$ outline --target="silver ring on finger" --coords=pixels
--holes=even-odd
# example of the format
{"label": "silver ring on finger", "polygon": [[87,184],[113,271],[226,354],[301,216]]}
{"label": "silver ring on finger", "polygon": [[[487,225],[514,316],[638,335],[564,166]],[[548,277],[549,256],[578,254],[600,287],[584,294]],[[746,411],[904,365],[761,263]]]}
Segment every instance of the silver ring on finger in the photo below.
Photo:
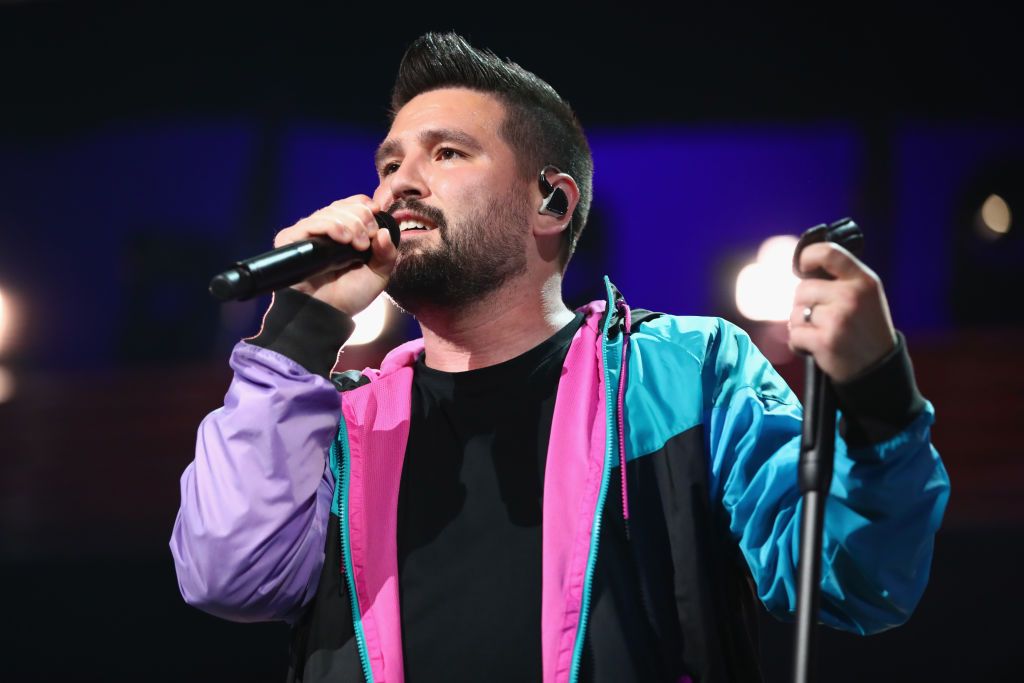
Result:
{"label": "silver ring on finger", "polygon": [[805,324],[812,324],[812,318],[813,310],[815,305],[813,303],[812,305],[804,307],[802,314],[802,319]]}

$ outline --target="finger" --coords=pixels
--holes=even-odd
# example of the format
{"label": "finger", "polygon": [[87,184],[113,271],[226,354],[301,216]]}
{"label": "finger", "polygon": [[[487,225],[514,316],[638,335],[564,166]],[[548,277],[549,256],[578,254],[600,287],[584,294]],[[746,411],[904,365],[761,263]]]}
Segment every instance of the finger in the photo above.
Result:
{"label": "finger", "polygon": [[319,214],[315,214],[303,219],[291,227],[282,230],[275,235],[274,246],[279,247],[316,236],[327,235],[334,224],[331,219]]}
{"label": "finger", "polygon": [[838,279],[844,279],[856,277],[863,274],[863,266],[859,260],[843,247],[837,244],[829,242],[823,242],[810,245],[803,249],[800,255],[800,270],[804,273],[810,273],[820,268]]}
{"label": "finger", "polygon": [[[812,325],[814,307],[805,305],[794,305],[789,316],[788,325],[790,330],[803,326],[807,326]],[[810,320],[807,320],[806,312],[809,307],[811,310]]]}
{"label": "finger", "polygon": [[310,235],[323,235],[340,244],[348,244],[354,242],[358,229],[358,223],[352,215],[323,212],[308,220],[308,224],[304,226]]}
{"label": "finger", "polygon": [[[835,304],[818,304],[814,305],[795,305],[791,310],[788,322],[790,329],[805,326],[811,326],[821,329],[828,329],[841,323],[842,306]],[[810,315],[806,314],[807,309],[810,309]]]}
{"label": "finger", "polygon": [[373,200],[365,195],[357,195],[336,201],[314,213],[310,218],[320,218],[327,217],[334,221],[339,228],[346,228],[351,237],[343,237],[345,230],[336,230],[328,229],[325,233],[337,241],[345,243],[352,241],[357,241],[360,233],[368,233],[371,227],[376,224],[373,214],[377,207]]}
{"label": "finger", "polygon": [[363,194],[358,194],[332,202],[331,206],[339,206],[357,203],[368,207],[372,210],[380,210],[378,206],[370,196]]}
{"label": "finger", "polygon": [[361,217],[365,211],[365,216],[372,216],[372,213],[379,210],[377,204],[369,197],[365,195],[356,195],[339,200],[336,200],[320,211],[332,213],[339,211],[357,212]]}
{"label": "finger", "polygon": [[327,234],[337,241],[344,243],[351,242],[362,249],[368,248],[372,229],[376,224],[371,207],[364,204],[348,200],[336,202],[318,212],[314,217],[325,218],[333,223]]}
{"label": "finger", "polygon": [[351,212],[355,212],[366,227],[368,231],[372,231],[373,227],[377,225],[374,214],[383,210],[373,199],[365,195],[356,195],[345,199],[336,201],[330,205],[329,209],[338,209]]}
{"label": "finger", "polygon": [[801,280],[797,285],[794,295],[794,305],[800,307],[831,303],[838,297],[841,284],[834,281],[813,278]]}
{"label": "finger", "polygon": [[325,214],[333,220],[335,226],[327,233],[335,240],[344,243],[350,242],[359,249],[366,249],[370,247],[372,237],[376,230],[376,221],[371,210],[367,206],[351,205],[344,207],[330,207]]}
{"label": "finger", "polygon": [[369,248],[371,239],[376,230],[376,221],[373,214],[380,209],[372,199],[365,195],[356,195],[332,203],[275,235],[274,246],[278,247],[319,235],[324,235],[339,243],[353,243],[357,248],[364,249]]}
{"label": "finger", "polygon": [[789,346],[792,351],[807,353],[813,355],[817,355],[823,347],[823,336],[821,330],[811,325],[801,325],[792,327],[789,331]]}

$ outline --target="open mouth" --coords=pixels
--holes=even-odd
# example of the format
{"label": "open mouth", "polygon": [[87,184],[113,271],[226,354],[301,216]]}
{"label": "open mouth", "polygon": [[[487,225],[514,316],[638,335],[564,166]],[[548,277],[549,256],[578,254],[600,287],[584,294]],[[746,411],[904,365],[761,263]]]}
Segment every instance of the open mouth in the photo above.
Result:
{"label": "open mouth", "polygon": [[399,228],[402,233],[417,231],[426,231],[433,230],[435,227],[419,219],[411,219],[409,220],[404,220],[399,223]]}

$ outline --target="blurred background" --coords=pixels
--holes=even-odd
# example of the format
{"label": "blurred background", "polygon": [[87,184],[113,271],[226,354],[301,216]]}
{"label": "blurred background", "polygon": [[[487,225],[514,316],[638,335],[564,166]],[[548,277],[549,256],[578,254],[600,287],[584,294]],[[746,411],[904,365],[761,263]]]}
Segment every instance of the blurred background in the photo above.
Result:
{"label": "blurred background", "polygon": [[[386,132],[389,89],[404,47],[423,31],[453,29],[538,73],[574,105],[590,137],[596,164],[594,211],[570,270],[565,294],[572,305],[600,296],[600,275],[608,274],[634,307],[725,317],[746,327],[793,385],[802,385],[801,366],[786,353],[784,327],[772,320],[772,301],[785,296],[787,242],[765,241],[845,216],[854,216],[867,233],[865,260],[883,279],[897,326],[906,334],[921,388],[938,410],[934,438],[952,478],[953,491],[925,598],[906,627],[868,638],[823,633],[822,681],[1017,680],[1024,660],[1019,623],[1024,604],[1016,577],[1023,541],[1024,294],[1024,128],[1020,24],[996,3],[974,2],[805,10],[544,4],[498,3],[442,11],[434,6],[255,3],[233,9],[206,3],[0,1],[0,570],[4,599],[2,678],[9,680],[283,681],[287,638],[282,624],[237,625],[204,615],[180,601],[167,543],[178,504],[178,476],[192,458],[195,429],[204,414],[219,406],[230,376],[225,360],[234,341],[257,331],[266,300],[218,306],[205,291],[210,277],[232,261],[267,249],[275,232],[337,198],[373,190],[372,151]],[[414,322],[383,305],[377,337],[340,355],[344,368],[374,365],[388,347],[417,333]],[[764,619],[764,668],[769,681],[787,680],[791,629]]]}

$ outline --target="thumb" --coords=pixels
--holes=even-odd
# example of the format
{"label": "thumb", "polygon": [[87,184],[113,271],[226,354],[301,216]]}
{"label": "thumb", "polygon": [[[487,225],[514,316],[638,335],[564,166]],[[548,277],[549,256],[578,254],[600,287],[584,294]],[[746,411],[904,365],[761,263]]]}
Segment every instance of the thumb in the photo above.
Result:
{"label": "thumb", "polygon": [[376,234],[372,246],[373,253],[370,260],[367,264],[370,269],[377,275],[386,281],[389,278],[397,259],[397,248],[391,239],[390,232],[386,229],[379,229]]}

